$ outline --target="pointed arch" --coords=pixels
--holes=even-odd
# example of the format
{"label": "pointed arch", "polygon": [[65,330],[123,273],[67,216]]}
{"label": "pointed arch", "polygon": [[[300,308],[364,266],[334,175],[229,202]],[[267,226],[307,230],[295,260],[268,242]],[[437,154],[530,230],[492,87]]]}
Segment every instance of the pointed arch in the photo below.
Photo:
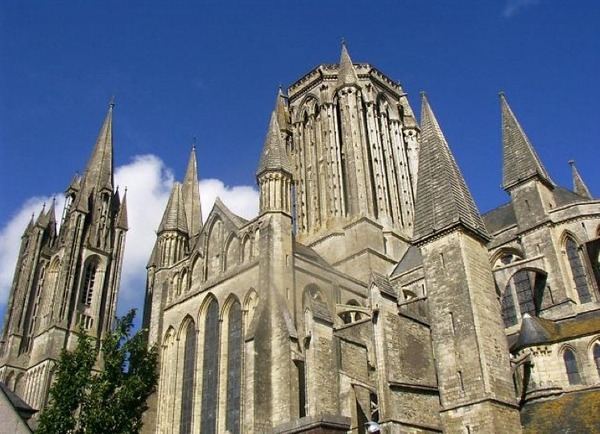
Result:
{"label": "pointed arch", "polygon": [[214,216],[211,220],[208,232],[208,236],[206,249],[207,271],[207,279],[219,274],[223,271],[223,222],[219,216]]}
{"label": "pointed arch", "polygon": [[188,282],[188,272],[187,268],[183,268],[181,271],[180,276],[179,287],[179,291],[178,289],[179,294],[185,294],[188,290],[189,287]]}
{"label": "pointed arch", "polygon": [[200,432],[210,434],[216,433],[217,427],[217,411],[218,401],[216,398],[218,393],[219,375],[219,338],[220,334],[219,325],[219,304],[215,297],[210,294],[205,301],[202,311],[202,315],[204,318],[204,332],[202,378],[202,401],[200,428]]}
{"label": "pointed arch", "polygon": [[242,313],[241,305],[237,297],[232,294],[227,300],[224,305],[223,314],[223,323],[226,330],[222,354],[222,360],[224,360],[225,370],[223,377],[225,383],[222,391],[226,398],[224,411],[225,415],[225,429],[233,434],[239,434],[241,427],[241,402],[242,380],[243,336]]}
{"label": "pointed arch", "polygon": [[570,385],[578,385],[582,384],[579,368],[577,360],[577,355],[575,350],[567,346],[562,351],[562,356],[568,380]]}
{"label": "pointed arch", "polygon": [[253,252],[252,239],[248,233],[246,233],[243,238],[242,241],[242,260],[243,262],[247,262],[253,258]]}
{"label": "pointed arch", "polygon": [[526,258],[522,251],[516,248],[512,247],[508,247],[506,248],[502,248],[498,250],[494,253],[490,259],[493,268],[500,268]]}
{"label": "pointed arch", "polygon": [[200,282],[204,281],[204,262],[202,257],[200,253],[196,252],[191,259],[190,264],[191,262],[191,277],[190,288],[192,282]]}
{"label": "pointed arch", "polygon": [[519,269],[512,275],[502,293],[500,300],[505,327],[509,327],[518,323],[523,315],[527,313],[533,316],[538,316],[543,306],[552,302],[550,293],[548,291],[548,301],[544,299],[546,290],[547,274],[545,271],[535,268],[526,267]]}
{"label": "pointed arch", "polygon": [[249,327],[254,319],[257,307],[258,307],[259,297],[257,292],[254,288],[250,288],[250,289],[246,295],[244,302],[244,311],[246,312],[245,319],[245,330],[248,331]]}
{"label": "pointed arch", "polygon": [[562,243],[566,257],[567,263],[569,267],[571,278],[581,304],[587,303],[593,301],[588,282],[583,258],[581,257],[580,246],[575,235],[567,231],[566,230],[562,237],[563,243]]}
{"label": "pointed arch", "polygon": [[194,400],[194,387],[195,385],[197,333],[194,321],[190,316],[186,316],[183,322],[180,331],[180,341],[182,331],[184,331],[183,364],[181,394],[180,434],[192,434],[193,416],[194,410],[193,406]]}
{"label": "pointed arch", "polygon": [[226,270],[239,264],[239,258],[240,244],[239,239],[234,233],[230,233],[226,245],[225,252],[225,260],[224,269]]}
{"label": "pointed arch", "polygon": [[592,359],[596,368],[596,372],[598,376],[599,380],[600,378],[600,339],[597,339],[593,342],[591,352]]}

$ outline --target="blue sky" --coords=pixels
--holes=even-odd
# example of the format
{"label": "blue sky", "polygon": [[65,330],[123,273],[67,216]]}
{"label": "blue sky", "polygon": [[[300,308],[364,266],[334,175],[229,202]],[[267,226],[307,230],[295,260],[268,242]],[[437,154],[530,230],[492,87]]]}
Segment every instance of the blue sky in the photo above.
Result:
{"label": "blue sky", "polygon": [[571,188],[568,160],[573,159],[593,194],[600,195],[597,149],[600,144],[600,3],[596,1],[520,0],[496,1],[437,1],[431,0],[362,2],[322,1],[185,2],[149,1],[56,2],[3,1],[0,7],[0,313],[7,298],[19,237],[31,212],[66,188],[75,171],[83,170],[111,98],[114,94],[115,163],[121,188],[126,187],[143,222],[133,220],[120,310],[141,305],[146,260],[171,182],[183,176],[193,138],[196,137],[205,216],[217,194],[233,209],[249,217],[256,211],[255,172],[279,83],[288,86],[318,64],[338,62],[341,37],[345,38],[354,62],[368,62],[405,87],[414,111],[420,113],[419,91],[425,91],[482,213],[507,201],[507,195],[501,189],[501,149],[499,91],[504,91],[510,104],[555,182]]}

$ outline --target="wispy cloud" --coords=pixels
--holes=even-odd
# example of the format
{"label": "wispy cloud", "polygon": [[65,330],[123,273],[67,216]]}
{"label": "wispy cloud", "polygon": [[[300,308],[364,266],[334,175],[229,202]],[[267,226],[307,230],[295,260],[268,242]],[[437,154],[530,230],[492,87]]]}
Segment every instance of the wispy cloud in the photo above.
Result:
{"label": "wispy cloud", "polygon": [[[136,156],[131,163],[115,168],[115,183],[120,186],[121,192],[127,186],[128,215],[130,228],[127,235],[119,300],[118,310],[121,314],[131,308],[138,308],[140,319],[142,310],[145,289],[146,265],[156,238],[155,231],[158,226],[166,205],[174,179],[172,170],[166,166],[161,159],[153,155]],[[51,203],[52,195],[28,199],[4,227],[0,228],[0,316],[2,316],[7,302],[23,231],[31,218],[32,213],[38,215],[44,203]],[[258,213],[258,193],[253,186],[226,186],[221,180],[215,179],[200,180],[200,191],[204,216],[206,218],[212,207],[215,199],[219,197],[234,213],[246,218],[252,218]],[[64,205],[63,199],[57,199],[56,209],[58,218]]]}
{"label": "wispy cloud", "polygon": [[540,0],[508,0],[505,5],[502,14],[505,18],[509,18],[513,16],[518,13],[525,8],[539,4]]}

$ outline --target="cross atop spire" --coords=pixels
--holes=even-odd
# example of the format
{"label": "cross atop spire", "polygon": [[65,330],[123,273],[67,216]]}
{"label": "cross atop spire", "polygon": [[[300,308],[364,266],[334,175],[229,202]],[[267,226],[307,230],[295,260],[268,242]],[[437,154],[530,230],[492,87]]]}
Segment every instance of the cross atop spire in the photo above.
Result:
{"label": "cross atop spire", "polygon": [[553,188],[554,184],[548,174],[527,136],[507,103],[504,93],[501,91],[500,96],[502,111],[502,129],[503,151],[503,189],[507,191],[513,187],[531,178],[536,177],[550,187]]}
{"label": "cross atop spire", "polygon": [[588,199],[592,199],[592,196],[588,188],[581,177],[575,165],[575,161],[570,159],[569,164],[571,166],[573,181],[573,191],[578,194]]}
{"label": "cross atop spire", "polygon": [[418,180],[415,204],[415,215],[414,240],[422,240],[454,226],[461,225],[469,229],[484,239],[488,237],[483,222],[445,138],[429,104],[424,92],[422,97],[421,132],[421,142],[419,160]]}

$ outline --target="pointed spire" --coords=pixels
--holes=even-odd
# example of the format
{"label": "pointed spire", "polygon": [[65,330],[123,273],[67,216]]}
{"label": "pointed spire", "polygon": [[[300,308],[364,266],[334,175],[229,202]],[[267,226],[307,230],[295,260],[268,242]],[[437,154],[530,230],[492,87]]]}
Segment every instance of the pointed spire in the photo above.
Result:
{"label": "pointed spire", "polygon": [[71,181],[66,191],[67,195],[78,192],[80,189],[80,178],[79,173],[76,172]]}
{"label": "pointed spire", "polygon": [[484,238],[488,237],[483,222],[445,138],[424,93],[422,94],[421,138],[419,161],[419,174],[415,205],[415,216],[414,239],[422,240],[441,231],[460,224]]}
{"label": "pointed spire", "polygon": [[47,213],[47,225],[53,225],[54,228],[56,224],[56,214],[55,210],[56,206],[56,198],[54,197],[51,204],[50,208]]}
{"label": "pointed spire", "polygon": [[122,199],[117,216],[117,220],[116,224],[117,228],[122,229],[126,231],[129,229],[128,223],[127,200],[127,190],[126,188]]}
{"label": "pointed spire", "polygon": [[113,145],[112,122],[112,114],[115,103],[111,100],[105,120],[102,126],[91,156],[89,160],[83,176],[83,183],[82,187],[89,193],[93,189],[97,190],[106,189],[112,190],[113,182]]}
{"label": "pointed spire", "polygon": [[571,166],[573,181],[573,188],[574,192],[588,199],[592,199],[593,198],[588,188],[581,177],[575,165],[575,161],[570,159],[569,164]]}
{"label": "pointed spire", "polygon": [[199,234],[202,227],[202,216],[198,177],[196,153],[196,147],[194,142],[189,160],[182,188],[183,202],[184,200],[186,214],[186,218],[188,225],[190,238]]}
{"label": "pointed spire", "polygon": [[536,177],[552,188],[554,185],[542,163],[525,133],[509,106],[506,100],[504,93],[500,93],[502,113],[503,167],[503,189],[508,191],[516,185],[530,178]]}
{"label": "pointed spire", "polygon": [[179,231],[188,234],[188,229],[185,210],[183,202],[182,191],[182,185],[179,183],[174,183],[163,217],[158,229],[158,233],[165,231]]}
{"label": "pointed spire", "polygon": [[344,40],[342,40],[342,47],[339,66],[338,75],[338,81],[337,83],[338,87],[343,85],[356,84],[358,81],[358,77],[355,70]]}
{"label": "pointed spire", "polygon": [[284,171],[291,175],[292,173],[292,167],[283,142],[281,136],[280,128],[275,111],[273,111],[271,118],[269,128],[264,145],[262,154],[257,171],[257,176],[258,176],[267,171]]}

